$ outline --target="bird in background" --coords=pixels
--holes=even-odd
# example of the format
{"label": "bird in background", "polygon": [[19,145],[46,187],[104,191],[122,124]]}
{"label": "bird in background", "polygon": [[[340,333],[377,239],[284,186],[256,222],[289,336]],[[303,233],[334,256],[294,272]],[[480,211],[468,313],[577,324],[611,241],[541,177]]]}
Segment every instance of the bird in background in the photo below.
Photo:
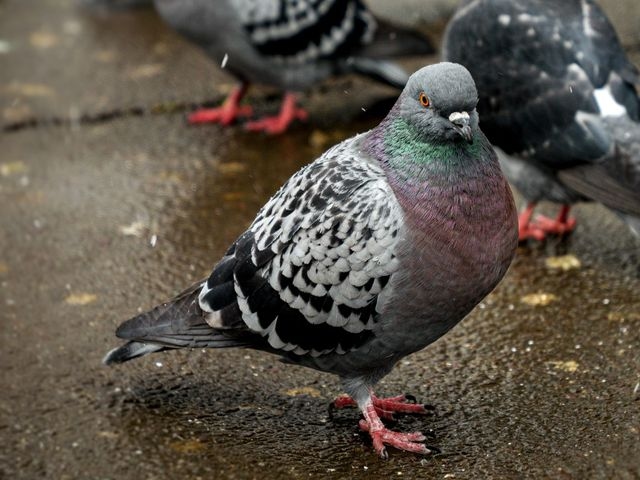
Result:
{"label": "bird in background", "polygon": [[252,225],[234,242],[214,268],[209,278],[192,286],[172,300],[121,324],[115,334],[128,342],[106,354],[104,364],[121,363],[149,353],[178,348],[245,347],[274,353],[287,363],[302,365],[338,375],[349,397],[338,397],[335,406],[358,406],[364,417],[358,425],[371,436],[376,453],[386,458],[386,446],[419,453],[430,453],[420,432],[402,433],[389,430],[381,420],[393,418],[393,412],[426,413],[425,407],[404,396],[380,398],[373,394],[374,386],[400,359],[429,345],[458,323],[494,288],[506,272],[517,248],[517,215],[509,185],[502,174],[496,154],[478,126],[476,87],[469,72],[459,64],[443,63],[425,67],[414,73],[386,118],[374,129],[341,142],[292,176],[258,213]]}
{"label": "bird in background", "polygon": [[193,124],[213,122],[228,125],[240,118],[253,116],[251,106],[239,104],[252,83],[274,86],[285,92],[279,114],[246,123],[246,129],[274,134],[284,132],[293,120],[306,120],[308,113],[296,105],[296,92],[305,91],[330,76],[351,73],[359,73],[401,89],[409,76],[400,66],[386,59],[406,55],[422,55],[435,52],[427,38],[412,31],[394,27],[376,19],[360,0],[154,0],[157,11],[168,24],[187,38],[204,49],[211,58],[240,81],[219,108],[197,110],[187,118]]}
{"label": "bird in background", "polygon": [[[478,110],[482,118],[482,128],[499,152],[505,173],[529,203],[519,217],[520,239],[544,240],[548,234],[565,235],[574,229],[576,221],[569,216],[570,206],[577,201],[592,200],[602,203],[623,218],[636,235],[640,235],[640,102],[635,86],[640,84],[639,71],[628,59],[610,22],[599,6],[592,0],[472,0],[463,3],[447,27],[444,39],[443,58],[466,65],[474,78],[480,93]],[[540,200],[548,200],[562,205],[557,218],[533,217],[534,208]]]}

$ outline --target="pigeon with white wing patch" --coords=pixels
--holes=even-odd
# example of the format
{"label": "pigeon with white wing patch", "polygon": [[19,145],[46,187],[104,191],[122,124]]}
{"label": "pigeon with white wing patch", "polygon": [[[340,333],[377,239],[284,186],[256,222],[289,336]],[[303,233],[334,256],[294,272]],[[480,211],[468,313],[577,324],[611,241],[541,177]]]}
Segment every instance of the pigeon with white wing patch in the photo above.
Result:
{"label": "pigeon with white wing patch", "polygon": [[[576,221],[568,216],[570,205],[578,201],[591,200],[600,202],[621,216],[637,235],[640,231],[640,100],[634,86],[640,84],[638,70],[627,58],[612,26],[602,10],[593,0],[472,0],[463,3],[447,28],[444,41],[444,58],[466,65],[473,75],[481,94],[478,109],[482,117],[482,127],[493,144],[502,150],[501,160],[506,174],[529,202],[520,217],[520,238],[543,240],[547,234],[565,235],[574,229]],[[536,202],[547,200],[563,205],[557,218],[532,217]]]}

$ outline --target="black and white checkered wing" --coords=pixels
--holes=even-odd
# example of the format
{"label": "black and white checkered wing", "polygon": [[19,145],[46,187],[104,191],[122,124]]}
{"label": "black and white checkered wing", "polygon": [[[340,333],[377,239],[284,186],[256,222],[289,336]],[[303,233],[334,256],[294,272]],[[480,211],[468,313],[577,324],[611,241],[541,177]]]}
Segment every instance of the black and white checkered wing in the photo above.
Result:
{"label": "black and white checkered wing", "polygon": [[312,62],[319,59],[342,56],[372,40],[376,26],[374,18],[360,0],[230,0],[251,40],[252,44],[262,55],[279,59],[287,63],[301,63]]}
{"label": "black and white checkered wing", "polygon": [[380,168],[349,154],[343,143],[328,152],[320,159],[294,175],[263,208],[252,225],[234,244],[216,267],[200,294],[200,306],[211,313],[208,323],[215,328],[237,328],[238,319],[242,320],[248,329],[260,335],[270,348],[300,355],[310,354],[315,356],[331,352],[344,353],[363,344],[372,337],[380,309],[390,292],[389,281],[399,267],[394,248],[401,234],[402,216],[401,210]]}

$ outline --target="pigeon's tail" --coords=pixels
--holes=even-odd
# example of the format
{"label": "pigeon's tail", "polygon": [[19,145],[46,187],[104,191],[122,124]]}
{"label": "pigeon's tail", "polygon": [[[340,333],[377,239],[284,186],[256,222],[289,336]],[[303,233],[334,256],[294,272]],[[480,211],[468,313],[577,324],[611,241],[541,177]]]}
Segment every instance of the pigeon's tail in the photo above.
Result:
{"label": "pigeon's tail", "polygon": [[131,341],[119,347],[115,348],[108,352],[103,359],[103,363],[106,365],[119,364],[145,355],[149,353],[152,353],[164,350],[166,347],[134,341]]}
{"label": "pigeon's tail", "polygon": [[638,217],[626,214],[618,214],[627,225],[631,231],[635,236],[640,238],[640,217]]}
{"label": "pigeon's tail", "polygon": [[130,340],[125,344],[112,350],[104,357],[103,363],[107,365],[126,362],[144,355],[168,349],[183,348],[200,348],[211,347],[216,348],[240,346],[245,346],[249,343],[241,338],[242,332],[226,331],[222,332],[213,328],[206,323],[206,313],[199,307],[198,296],[202,284],[197,284],[183,292],[171,301],[158,306],[151,310],[130,319],[121,324],[116,331],[116,336],[123,339]]}
{"label": "pigeon's tail", "polygon": [[115,10],[135,8],[145,7],[149,7],[153,4],[153,0],[81,0],[81,4],[90,7],[95,7],[111,9]]}
{"label": "pigeon's tail", "polygon": [[353,72],[364,75],[399,89],[403,89],[409,77],[408,73],[395,63],[387,59],[396,57],[426,55],[432,54],[436,51],[429,39],[417,32],[407,29],[399,28],[378,20],[375,36],[371,42],[361,47],[348,58],[343,66],[344,74]]}
{"label": "pigeon's tail", "polygon": [[608,153],[595,161],[559,171],[558,176],[563,183],[588,198],[600,202],[620,216],[629,226],[634,233],[638,234],[640,222],[640,124],[625,115],[600,117],[590,114],[580,114],[583,124],[590,127],[590,132],[601,136],[604,141],[610,144]]}
{"label": "pigeon's tail", "polygon": [[380,20],[376,18],[377,26],[373,40],[358,51],[358,55],[373,58],[381,59],[408,56],[421,56],[434,54],[436,51],[431,41],[424,35],[416,31],[396,26]]}
{"label": "pigeon's tail", "polygon": [[347,61],[346,66],[346,70],[370,77],[376,80],[390,85],[399,89],[403,89],[409,77],[406,71],[396,64],[392,62],[363,57],[350,57]]}

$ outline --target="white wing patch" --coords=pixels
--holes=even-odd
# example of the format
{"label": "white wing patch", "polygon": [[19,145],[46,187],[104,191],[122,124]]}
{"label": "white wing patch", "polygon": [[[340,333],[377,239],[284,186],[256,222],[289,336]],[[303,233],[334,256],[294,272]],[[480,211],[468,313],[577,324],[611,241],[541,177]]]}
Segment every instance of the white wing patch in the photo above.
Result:
{"label": "white wing patch", "polygon": [[627,115],[627,111],[625,107],[616,101],[611,92],[609,85],[606,85],[599,89],[595,89],[593,94],[598,106],[601,115],[615,117]]}

